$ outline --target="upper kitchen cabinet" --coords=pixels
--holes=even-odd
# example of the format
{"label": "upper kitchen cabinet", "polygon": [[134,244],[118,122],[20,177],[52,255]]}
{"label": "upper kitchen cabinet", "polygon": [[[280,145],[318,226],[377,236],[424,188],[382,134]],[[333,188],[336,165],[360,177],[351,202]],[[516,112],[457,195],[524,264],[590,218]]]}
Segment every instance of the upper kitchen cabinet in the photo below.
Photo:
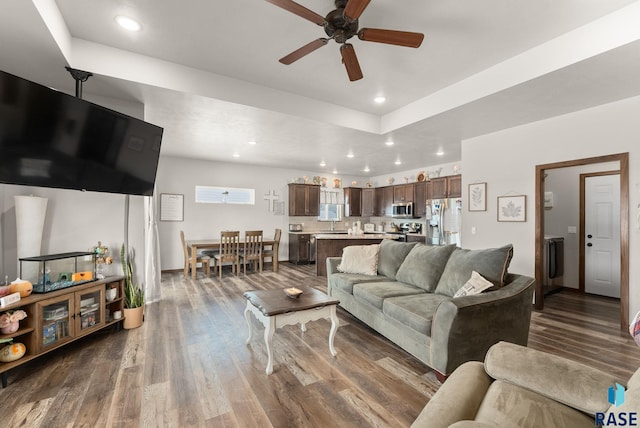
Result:
{"label": "upper kitchen cabinet", "polygon": [[344,191],[345,217],[358,217],[363,215],[362,210],[362,199],[363,189],[351,187],[346,187]]}
{"label": "upper kitchen cabinet", "polygon": [[320,196],[320,185],[296,184],[289,184],[289,216],[319,216]]}
{"label": "upper kitchen cabinet", "polygon": [[461,197],[462,192],[461,175],[455,175],[451,176],[441,177],[430,179],[430,195],[429,199],[433,199],[450,198]]}
{"label": "upper kitchen cabinet", "polygon": [[394,191],[393,202],[414,202],[414,187],[413,182],[409,184],[399,185],[394,186]]}
{"label": "upper kitchen cabinet", "polygon": [[375,216],[391,216],[392,205],[394,200],[394,186],[388,186],[386,187],[380,187],[375,189]]}
{"label": "upper kitchen cabinet", "polygon": [[414,216],[419,218],[425,216],[426,212],[426,198],[427,200],[426,190],[427,182],[417,182],[413,184],[414,188]]}
{"label": "upper kitchen cabinet", "polygon": [[363,188],[362,191],[362,216],[366,217],[370,217],[375,215],[375,188]]}
{"label": "upper kitchen cabinet", "polygon": [[447,176],[447,196],[451,198],[458,198],[462,196],[462,184],[461,175]]}

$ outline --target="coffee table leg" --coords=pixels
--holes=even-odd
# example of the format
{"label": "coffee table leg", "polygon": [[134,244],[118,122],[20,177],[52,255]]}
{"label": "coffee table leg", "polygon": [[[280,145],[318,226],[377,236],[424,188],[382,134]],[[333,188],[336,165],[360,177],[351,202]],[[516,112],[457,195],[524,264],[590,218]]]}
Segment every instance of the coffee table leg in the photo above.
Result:
{"label": "coffee table leg", "polygon": [[247,306],[244,312],[245,318],[247,322],[249,333],[249,335],[246,341],[246,344],[249,344],[252,336],[252,327],[250,317],[250,307],[251,303],[247,301]]}
{"label": "coffee table leg", "polygon": [[339,321],[337,317],[336,310],[336,305],[332,305],[330,311],[331,324],[331,328],[329,336],[329,346],[331,355],[335,357],[337,354],[334,347],[334,339],[339,325]]}
{"label": "coffee table leg", "polygon": [[301,323],[301,330],[302,332],[306,332],[307,331],[306,324],[307,323]]}
{"label": "coffee table leg", "polygon": [[268,357],[268,361],[266,369],[266,374],[268,375],[272,374],[273,370],[273,351],[271,345],[274,334],[275,328],[275,317],[267,317],[267,322],[265,328],[264,336]]}

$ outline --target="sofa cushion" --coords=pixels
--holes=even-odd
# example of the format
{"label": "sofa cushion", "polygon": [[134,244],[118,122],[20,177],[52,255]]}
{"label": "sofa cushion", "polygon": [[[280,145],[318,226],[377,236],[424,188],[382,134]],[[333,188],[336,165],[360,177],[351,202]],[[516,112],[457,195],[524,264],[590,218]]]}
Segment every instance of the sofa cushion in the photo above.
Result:
{"label": "sofa cushion", "polygon": [[434,313],[439,304],[444,300],[449,300],[450,297],[442,295],[430,293],[425,294],[394,297],[385,299],[383,303],[383,313],[389,317],[403,324],[424,335],[431,336],[431,327]]}
{"label": "sofa cushion", "polygon": [[456,247],[455,245],[439,246],[428,246],[423,244],[419,244],[413,247],[400,266],[396,274],[396,280],[410,284],[421,288],[429,292],[434,291],[450,256]]}
{"label": "sofa cushion", "polygon": [[475,421],[491,424],[501,427],[535,428],[544,427],[561,427],[565,428],[594,427],[593,419],[579,411],[549,398],[508,382],[496,380],[490,386],[476,414]]}
{"label": "sofa cushion", "polygon": [[384,299],[391,297],[420,294],[425,293],[425,291],[417,287],[399,282],[388,281],[386,282],[378,282],[358,283],[353,286],[353,295],[358,299],[364,301],[377,308],[382,309]]}
{"label": "sofa cushion", "polygon": [[470,279],[455,293],[453,297],[456,298],[465,296],[470,295],[475,295],[479,294],[483,291],[493,287],[493,283],[492,283],[484,278],[477,272],[474,270]]}
{"label": "sofa cushion", "polygon": [[377,267],[379,244],[373,244],[371,245],[360,245],[348,246],[344,248],[341,261],[337,268],[340,272],[375,276],[377,273]]}
{"label": "sofa cushion", "polygon": [[417,243],[397,242],[390,239],[383,239],[380,244],[380,248],[378,256],[378,274],[388,277],[390,279],[395,280],[397,271],[403,262],[406,256]]}
{"label": "sofa cushion", "polygon": [[494,284],[495,289],[502,287],[505,282],[509,264],[513,255],[513,246],[510,244],[499,248],[476,250],[472,250],[456,248],[449,258],[435,291],[437,293],[452,296],[470,279],[474,270]]}
{"label": "sofa cushion", "polygon": [[358,283],[369,282],[380,282],[390,280],[386,277],[382,276],[374,276],[358,274],[342,273],[333,273],[330,277],[331,286],[349,294],[353,294],[353,285]]}

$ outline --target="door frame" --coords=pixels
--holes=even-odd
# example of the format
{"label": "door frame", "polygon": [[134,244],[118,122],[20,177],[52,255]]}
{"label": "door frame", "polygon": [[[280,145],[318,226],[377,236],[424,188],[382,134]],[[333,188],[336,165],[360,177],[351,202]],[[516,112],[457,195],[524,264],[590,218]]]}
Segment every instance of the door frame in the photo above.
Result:
{"label": "door frame", "polygon": [[589,173],[580,174],[580,213],[579,226],[581,232],[579,238],[579,290],[581,293],[585,293],[585,238],[584,234],[585,226],[585,199],[586,195],[585,184],[586,178],[593,177],[615,175],[620,175],[620,170],[614,170],[610,171],[606,171]]}
{"label": "door frame", "polygon": [[619,161],[620,181],[620,247],[621,267],[620,284],[620,323],[621,331],[628,330],[629,306],[629,159],[629,153],[620,153],[546,164],[536,165],[535,190],[535,276],[536,280],[535,289],[535,308],[541,311],[544,307],[543,279],[543,246],[544,224],[544,180],[545,170],[562,168],[609,162]]}

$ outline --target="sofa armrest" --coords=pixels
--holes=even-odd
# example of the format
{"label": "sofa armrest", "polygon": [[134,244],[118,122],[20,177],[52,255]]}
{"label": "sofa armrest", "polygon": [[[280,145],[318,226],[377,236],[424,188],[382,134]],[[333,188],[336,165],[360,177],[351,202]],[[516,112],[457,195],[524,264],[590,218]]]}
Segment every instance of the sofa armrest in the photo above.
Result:
{"label": "sofa armrest", "polygon": [[459,421],[475,419],[479,407],[492,382],[491,378],[486,374],[483,364],[479,362],[469,362],[464,364],[442,385],[425,406],[410,428],[446,428]]}
{"label": "sofa armrest", "polygon": [[598,412],[605,412],[609,407],[607,389],[617,383],[624,384],[614,376],[597,369],[562,357],[537,350],[504,342],[500,342],[489,349],[485,359],[485,370],[493,379],[505,381],[542,395],[593,416]]}
{"label": "sofa armrest", "polygon": [[341,261],[341,257],[327,257],[326,260],[327,282],[327,293],[331,296],[332,282],[330,279],[331,275],[339,272],[337,268]]}
{"label": "sofa armrest", "polygon": [[435,311],[432,323],[430,353],[431,367],[444,375],[448,375],[461,364],[468,361],[483,361],[487,351],[491,346],[500,341],[505,341],[527,346],[535,279],[520,275],[510,275],[511,281],[499,290],[481,294],[450,299],[442,302]]}

